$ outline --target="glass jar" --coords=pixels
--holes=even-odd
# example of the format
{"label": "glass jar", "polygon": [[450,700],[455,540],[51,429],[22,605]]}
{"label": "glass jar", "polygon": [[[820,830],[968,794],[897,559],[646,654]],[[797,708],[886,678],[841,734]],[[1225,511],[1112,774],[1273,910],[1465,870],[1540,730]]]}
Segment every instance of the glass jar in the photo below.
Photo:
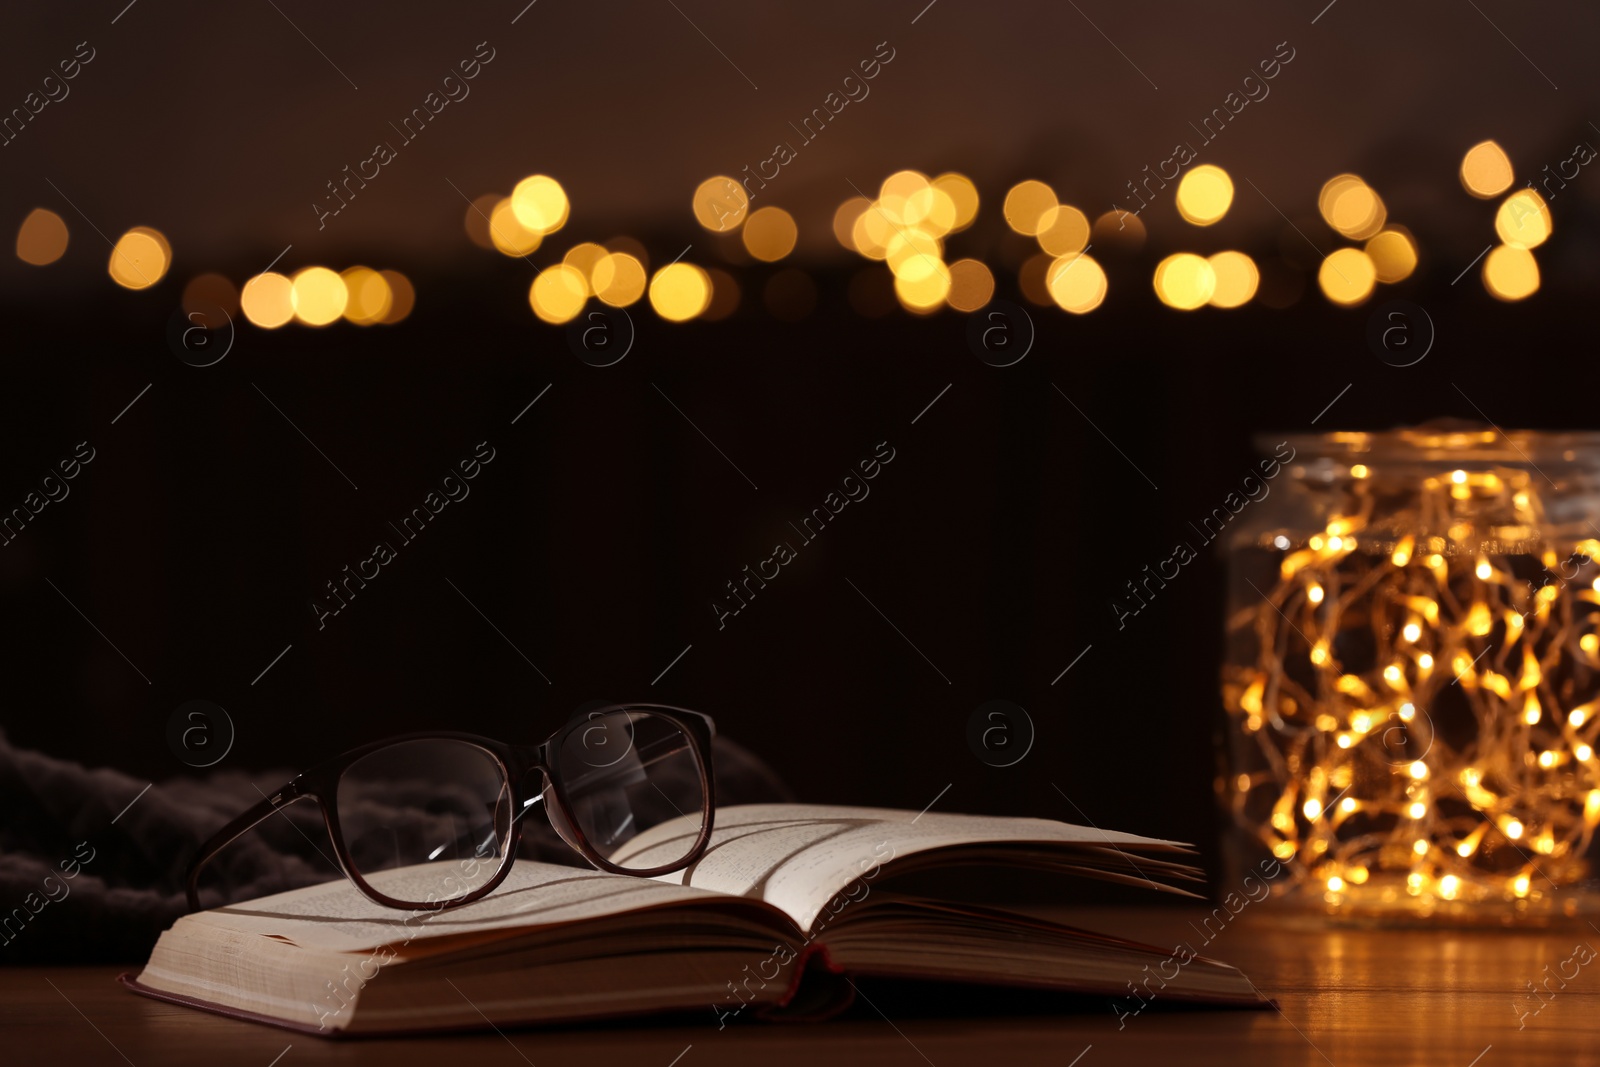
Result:
{"label": "glass jar", "polygon": [[1227,527],[1229,585],[1223,684],[1227,764],[1217,789],[1231,825],[1227,851],[1236,876],[1258,871],[1272,883],[1274,900],[1336,917],[1372,921],[1536,922],[1596,912],[1594,867],[1600,791],[1600,433],[1511,432],[1452,422],[1379,433],[1339,433],[1258,440],[1262,489],[1210,519]]}

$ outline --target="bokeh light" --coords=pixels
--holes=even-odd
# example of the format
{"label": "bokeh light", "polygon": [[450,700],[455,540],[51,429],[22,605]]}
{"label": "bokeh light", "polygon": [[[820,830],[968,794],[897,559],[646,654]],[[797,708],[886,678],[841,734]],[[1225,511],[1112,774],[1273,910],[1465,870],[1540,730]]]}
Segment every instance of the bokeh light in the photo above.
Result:
{"label": "bokeh light", "polygon": [[936,260],[923,260],[925,266],[907,273],[896,273],[894,286],[896,295],[908,310],[918,313],[930,313],[943,305],[951,289],[951,271],[943,262]]}
{"label": "bokeh light", "polygon": [[1416,268],[1418,257],[1415,243],[1408,231],[1401,227],[1393,227],[1384,230],[1367,241],[1364,252],[1372,259],[1378,282],[1393,284],[1410,276]]}
{"label": "bokeh light", "polygon": [[484,194],[471,201],[466,210],[464,217],[464,227],[468,237],[476,245],[487,250],[494,250],[496,246],[490,236],[490,219],[496,206],[506,199],[498,194]]}
{"label": "bokeh light", "polygon": [[796,223],[790,214],[782,208],[770,206],[761,208],[750,214],[743,228],[742,239],[746,250],[756,259],[766,262],[775,262],[787,256],[794,248],[798,234]]}
{"label": "bokeh light", "polygon": [[1186,172],[1180,182],[1176,194],[1177,208],[1182,218],[1197,226],[1211,225],[1224,217],[1232,203],[1234,187],[1230,177],[1221,167],[1209,164],[1203,164]]}
{"label": "bokeh light", "polygon": [[[737,282],[731,274],[718,268],[710,268],[707,273],[711,291],[710,301],[699,317],[707,321],[720,321],[730,316],[738,309],[742,294]],[[882,271],[873,271],[872,273],[882,275]]]}
{"label": "bokeh light", "polygon": [[1171,307],[1183,310],[1194,310],[1207,304],[1215,293],[1216,275],[1210,263],[1204,258],[1192,253],[1176,253],[1165,258],[1158,265],[1154,274],[1154,288],[1161,301]]}
{"label": "bokeh light", "polygon": [[649,302],[658,315],[670,322],[685,322],[700,315],[707,309],[712,297],[712,284],[706,272],[693,264],[678,262],[659,269],[651,280],[648,291]]}
{"label": "bokeh light", "polygon": [[954,218],[948,232],[959,232],[969,227],[975,221],[980,201],[978,192],[973,182],[964,175],[954,172],[947,172],[933,179],[932,186],[950,198],[954,211]]}
{"label": "bokeh light", "polygon": [[889,240],[895,235],[895,228],[877,203],[873,202],[856,218],[851,231],[851,242],[856,251],[869,259],[882,260],[887,256]]}
{"label": "bokeh light", "polygon": [[1505,244],[1515,247],[1529,249],[1536,247],[1548,239],[1552,231],[1552,219],[1547,205],[1541,196],[1531,188],[1523,188],[1508,196],[1496,212],[1495,221],[1496,232]]}
{"label": "bokeh light", "polygon": [[1371,237],[1381,230],[1386,220],[1386,208],[1377,193],[1359,175],[1339,174],[1325,183],[1319,196],[1319,211],[1329,226],[1347,238],[1363,240]]}
{"label": "bokeh light", "polygon": [[343,314],[347,321],[360,326],[369,326],[381,322],[388,313],[393,299],[388,283],[379,272],[363,266],[353,266],[340,273],[347,292],[347,299]]}
{"label": "bokeh light", "polygon": [[1036,238],[1043,251],[1057,257],[1073,255],[1084,250],[1089,243],[1090,225],[1086,215],[1071,205],[1061,204],[1047,210],[1039,221],[1040,228]]}
{"label": "bokeh light", "polygon": [[904,277],[909,281],[919,281],[927,275],[936,272],[941,263],[943,251],[942,244],[938,239],[917,228],[902,228],[891,236],[886,252],[886,262],[897,277]]}
{"label": "bokeh light", "polygon": [[524,257],[538,249],[544,238],[541,234],[523,225],[513,210],[511,198],[507,197],[497,202],[490,212],[488,227],[489,238],[494,248],[503,254],[512,257]]}
{"label": "bokeh light", "polygon": [[1129,211],[1113,210],[1104,213],[1095,220],[1091,231],[1093,241],[1134,252],[1143,247],[1147,235],[1146,228],[1138,216]]}
{"label": "bokeh light", "polygon": [[1482,275],[1483,283],[1490,294],[1503,301],[1518,301],[1530,296],[1538,290],[1540,283],[1540,274],[1534,255],[1526,249],[1503,244],[1491,250],[1485,260]]}
{"label": "bokeh light", "polygon": [[1084,253],[1057,257],[1049,266],[1046,276],[1046,286],[1051,299],[1062,309],[1075,314],[1084,314],[1097,308],[1104,300],[1107,290],[1107,279],[1103,268],[1091,257]]}
{"label": "bokeh light", "polygon": [[25,217],[18,231],[16,243],[16,255],[24,262],[38,266],[48,265],[58,260],[65,252],[69,239],[68,229],[62,217],[48,209],[36,208]]}
{"label": "bokeh light", "polygon": [[1054,301],[1049,290],[1047,280],[1049,271],[1056,258],[1047,253],[1042,252],[1034,255],[1025,261],[1018,270],[1018,284],[1024,298],[1031,303],[1041,307],[1053,306]]}
{"label": "bokeh light", "polygon": [[227,322],[229,317],[239,311],[239,293],[230,280],[221,274],[209,272],[195,276],[186,285],[181,298],[181,307],[192,323],[211,329],[221,329]]}
{"label": "bokeh light", "polygon": [[844,201],[834,213],[832,226],[834,235],[839,244],[850,251],[860,251],[853,236],[855,224],[860,217],[870,206],[871,202],[864,197],[857,196]]}
{"label": "bokeh light", "polygon": [[252,324],[265,329],[275,329],[290,321],[295,316],[291,297],[293,284],[287,276],[273,272],[268,272],[254,276],[246,281],[240,293],[241,308],[245,316]]}
{"label": "bokeh light", "polygon": [[1377,280],[1375,263],[1363,250],[1352,248],[1340,248],[1324,259],[1318,270],[1318,283],[1325,296],[1334,303],[1347,306],[1361,303],[1371,294]]}
{"label": "bokeh light", "polygon": [[912,170],[903,170],[890,175],[881,185],[877,204],[887,217],[898,226],[919,226],[927,217],[932,205],[932,184],[925,174]]}
{"label": "bokeh light", "polygon": [[1483,199],[1489,199],[1499,195],[1509,188],[1514,179],[1512,164],[1504,150],[1494,140],[1486,140],[1471,147],[1463,157],[1459,174],[1463,186],[1471,195]]}
{"label": "bokeh light", "polygon": [[597,264],[610,254],[604,246],[591,242],[577,244],[563,256],[562,263],[577,270],[583,279],[587,295],[594,295],[593,272]]}
{"label": "bokeh light", "polygon": [[325,326],[337,320],[344,314],[348,301],[348,291],[342,276],[326,267],[314,266],[298,271],[292,278],[291,303],[296,318],[308,326]]}
{"label": "bokeh light", "polygon": [[724,176],[715,176],[700,183],[694,192],[692,200],[693,211],[696,219],[704,228],[713,232],[726,233],[737,229],[745,220],[748,209],[749,198],[744,188],[734,179]]}
{"label": "bokeh light", "polygon": [[158,231],[148,227],[136,226],[124,233],[114,245],[108,265],[108,273],[118,285],[131,290],[146,289],[160,281],[170,265],[171,249],[165,237]]}
{"label": "bokeh light", "polygon": [[570,207],[566,192],[555,179],[545,175],[532,175],[519,182],[512,191],[511,208],[519,222],[527,229],[545,236],[558,230],[566,223]]}
{"label": "bokeh light", "polygon": [[1241,252],[1229,250],[1216,253],[1206,258],[1215,276],[1214,291],[1208,302],[1213,306],[1226,309],[1239,307],[1250,301],[1256,294],[1260,279],[1258,268],[1251,257]]}
{"label": "bokeh light", "polygon": [[615,307],[627,307],[638,301],[644,294],[647,283],[646,269],[637,257],[625,252],[611,252],[595,263],[589,280],[595,295],[605,304]]}
{"label": "bokeh light", "polygon": [[588,297],[588,284],[581,271],[563,262],[544,269],[532,282],[529,292],[530,305],[538,318],[545,322],[558,325],[568,322],[580,313]]}
{"label": "bokeh light", "polygon": [[402,321],[412,312],[415,302],[415,290],[408,278],[398,271],[386,269],[379,272],[389,289],[391,298],[389,308],[380,321],[380,325],[393,325]]}
{"label": "bokeh light", "polygon": [[950,285],[946,300],[953,309],[964,312],[976,311],[988,304],[993,297],[995,282],[992,273],[984,263],[975,259],[967,258],[955,261],[949,265]]}
{"label": "bokeh light", "polygon": [[1045,183],[1034,180],[1025,180],[1012,187],[1008,192],[1003,205],[1003,214],[1010,229],[1027,236],[1037,236],[1048,214],[1058,203],[1054,191]]}
{"label": "bokeh light", "polygon": [[605,243],[606,248],[613,253],[626,254],[638,262],[641,267],[648,271],[650,261],[648,252],[642,242],[630,236],[625,235],[612,238]]}

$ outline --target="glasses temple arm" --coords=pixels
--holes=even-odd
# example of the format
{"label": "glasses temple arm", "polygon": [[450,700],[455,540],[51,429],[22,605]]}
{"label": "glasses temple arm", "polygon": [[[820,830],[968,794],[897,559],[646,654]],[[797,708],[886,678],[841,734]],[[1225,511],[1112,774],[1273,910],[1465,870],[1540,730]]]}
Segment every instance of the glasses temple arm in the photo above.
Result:
{"label": "glasses temple arm", "polygon": [[202,868],[223,849],[282,807],[304,796],[293,782],[289,784],[242,813],[204,842],[189,866],[186,876],[186,892],[190,911],[200,911],[198,883]]}

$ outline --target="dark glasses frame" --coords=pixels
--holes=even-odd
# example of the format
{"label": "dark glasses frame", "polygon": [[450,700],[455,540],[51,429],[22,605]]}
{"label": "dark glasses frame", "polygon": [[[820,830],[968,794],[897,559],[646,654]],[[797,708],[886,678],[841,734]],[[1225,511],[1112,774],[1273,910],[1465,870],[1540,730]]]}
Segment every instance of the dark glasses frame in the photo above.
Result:
{"label": "dark glasses frame", "polygon": [[[515,860],[521,836],[520,820],[531,800],[523,785],[533,771],[541,772],[545,787],[532,796],[545,798],[547,816],[562,839],[592,865],[605,872],[648,878],[682,870],[702,857],[711,837],[715,804],[711,749],[716,726],[708,714],[666,705],[632,703],[612,705],[586,712],[563,726],[538,745],[513,745],[469,733],[448,731],[405,734],[361,746],[304,772],[223,827],[203,844],[187,870],[186,885],[190,910],[200,910],[199,877],[205,865],[231,843],[282,808],[309,797],[317,801],[341,871],[366,897],[393,909],[421,911],[438,911],[470,904],[485,897],[503,882]],[[362,877],[347,851],[338,816],[337,791],[340,778],[349,767],[371,753],[399,743],[431,740],[464,742],[482,749],[497,761],[507,783],[511,801],[511,817],[499,868],[486,883],[464,894],[435,901],[401,901],[379,892]],[[643,712],[672,722],[689,737],[700,777],[703,816],[700,831],[692,849],[678,862],[649,869],[626,869],[609,862],[590,842],[579,827],[560,776],[553,769],[553,756],[573,733],[589,728],[595,718],[615,712]]]}

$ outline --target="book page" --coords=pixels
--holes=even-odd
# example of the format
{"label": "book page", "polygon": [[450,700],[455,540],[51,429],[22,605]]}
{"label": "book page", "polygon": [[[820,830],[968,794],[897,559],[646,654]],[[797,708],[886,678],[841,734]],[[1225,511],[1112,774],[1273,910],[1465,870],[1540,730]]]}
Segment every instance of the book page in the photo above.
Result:
{"label": "book page", "polygon": [[[1062,862],[1069,862],[1077,850],[1183,851],[1182,844],[1050,820],[821,805],[771,804],[718,808],[712,840],[705,855],[685,871],[663,876],[658,880],[762,900],[785,911],[803,931],[820,932],[818,918],[825,907],[837,912],[844,901],[864,899],[884,863],[918,853],[953,846],[974,846],[1016,843],[1060,847]],[[615,863],[646,867],[682,853],[698,828],[698,818],[663,823],[628,842],[611,858]]]}
{"label": "book page", "polygon": [[[368,899],[345,879],[293,890],[180,918],[179,923],[212,926],[235,932],[262,934],[306,947],[340,951],[365,951],[384,945],[421,943],[425,940],[594,919],[659,905],[701,900],[714,905],[722,902],[720,897],[698,889],[592,870],[518,860],[500,887],[480,902],[440,912],[390,909]],[[384,872],[368,878],[378,890],[394,897],[422,897],[438,886],[438,862]]]}

